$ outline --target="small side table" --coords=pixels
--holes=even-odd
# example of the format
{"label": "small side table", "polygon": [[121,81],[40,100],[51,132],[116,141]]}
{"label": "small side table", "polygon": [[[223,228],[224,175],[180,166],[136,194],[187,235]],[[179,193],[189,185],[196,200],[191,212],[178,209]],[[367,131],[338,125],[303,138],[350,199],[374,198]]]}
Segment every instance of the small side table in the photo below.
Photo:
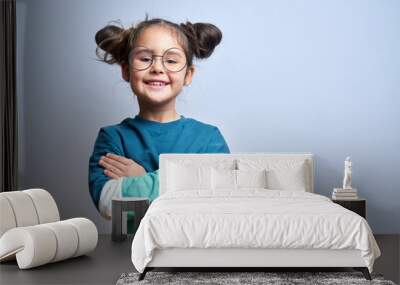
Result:
{"label": "small side table", "polygon": [[127,238],[127,234],[123,233],[123,228],[126,228],[126,225],[123,225],[123,216],[124,212],[131,211],[135,212],[134,221],[134,227],[136,231],[149,206],[149,199],[140,197],[124,197],[120,198],[114,198],[112,201],[112,241],[116,241],[118,242],[123,241]]}
{"label": "small side table", "polygon": [[365,199],[359,198],[361,199],[349,200],[344,200],[336,199],[332,199],[333,202],[338,204],[347,209],[352,211],[356,213],[364,218],[366,218],[366,199]]}

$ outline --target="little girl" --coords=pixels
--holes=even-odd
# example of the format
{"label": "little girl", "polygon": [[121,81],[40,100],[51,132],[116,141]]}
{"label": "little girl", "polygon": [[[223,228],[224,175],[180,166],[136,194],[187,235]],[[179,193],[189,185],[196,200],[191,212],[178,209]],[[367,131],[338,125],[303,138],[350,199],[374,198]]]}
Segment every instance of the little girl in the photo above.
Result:
{"label": "little girl", "polygon": [[[178,114],[175,107],[176,99],[183,87],[191,83],[195,70],[192,62],[194,58],[208,58],[222,39],[222,33],[215,25],[203,23],[187,23],[179,25],[162,19],[147,19],[134,27],[126,29],[110,25],[98,31],[95,38],[98,46],[95,53],[107,64],[120,64],[123,79],[129,83],[139,105],[139,113],[133,118],[126,118],[119,124],[101,128],[99,132],[89,164],[89,184],[91,197],[97,208],[103,216],[109,219],[111,215],[111,203],[113,197],[147,197],[152,202],[158,195],[158,181],[159,153],[229,153],[229,149],[218,128]],[[100,56],[99,49],[105,52]]]}

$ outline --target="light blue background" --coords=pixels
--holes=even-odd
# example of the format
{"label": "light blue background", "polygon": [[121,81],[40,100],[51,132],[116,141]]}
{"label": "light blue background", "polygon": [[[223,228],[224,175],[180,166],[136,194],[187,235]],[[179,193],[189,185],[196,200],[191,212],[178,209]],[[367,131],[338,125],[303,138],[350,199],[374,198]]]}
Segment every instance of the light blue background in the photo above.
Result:
{"label": "light blue background", "polygon": [[17,58],[20,147],[20,188],[43,187],[52,193],[57,202],[63,219],[78,216],[87,217],[95,221],[101,233],[111,231],[110,223],[100,217],[90,199],[87,183],[88,161],[99,127],[117,123],[127,116],[134,116],[139,110],[128,85],[122,80],[118,66],[110,66],[95,60],[94,34],[110,21],[119,19],[126,26],[143,20],[146,12],[152,17],[162,17],[173,21],[212,22],[223,31],[223,40],[209,60],[196,62],[197,71],[192,85],[180,95],[177,106],[179,114],[219,126],[233,152],[310,152],[315,154],[316,166],[315,192],[330,196],[333,187],[340,187],[343,176],[343,161],[349,154],[353,160],[353,186],[359,188],[359,194],[367,199],[367,216],[374,233],[400,233],[400,52],[400,1],[384,1],[245,1],[145,1],[17,0]]}

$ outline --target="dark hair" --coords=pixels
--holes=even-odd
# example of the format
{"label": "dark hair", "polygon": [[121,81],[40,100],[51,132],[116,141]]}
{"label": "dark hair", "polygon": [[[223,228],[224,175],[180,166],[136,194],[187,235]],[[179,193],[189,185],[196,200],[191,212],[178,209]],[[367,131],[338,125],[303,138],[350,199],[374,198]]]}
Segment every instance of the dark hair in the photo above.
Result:
{"label": "dark hair", "polygon": [[[222,33],[215,25],[207,23],[193,23],[189,22],[178,24],[159,18],[148,19],[146,15],[146,19],[138,24],[127,29],[113,25],[108,25],[97,32],[95,36],[95,40],[97,44],[96,55],[103,61],[109,64],[119,63],[120,65],[129,63],[129,54],[134,46],[136,40],[143,31],[147,28],[154,25],[162,25],[173,29],[176,33],[178,37],[178,41],[182,46],[187,58],[188,66],[192,66],[193,57],[201,59],[209,57],[220,42],[222,38]],[[101,53],[99,49],[105,52]]]}

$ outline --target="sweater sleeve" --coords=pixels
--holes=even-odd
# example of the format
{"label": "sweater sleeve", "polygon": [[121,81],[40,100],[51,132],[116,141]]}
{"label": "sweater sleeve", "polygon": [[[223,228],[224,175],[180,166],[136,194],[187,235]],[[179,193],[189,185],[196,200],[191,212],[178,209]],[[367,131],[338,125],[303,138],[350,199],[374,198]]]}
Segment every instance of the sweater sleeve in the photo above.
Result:
{"label": "sweater sleeve", "polygon": [[229,147],[228,146],[224,138],[221,133],[217,127],[215,127],[212,134],[211,138],[207,146],[207,152],[210,153],[230,153]]}
{"label": "sweater sleeve", "polygon": [[104,168],[99,165],[100,157],[108,153],[112,153],[118,155],[123,155],[122,151],[114,141],[109,133],[103,128],[101,128],[98,134],[98,136],[94,145],[94,149],[89,161],[89,170],[88,175],[90,195],[97,209],[98,209],[101,192],[106,182],[110,180],[110,178],[104,174]]}
{"label": "sweater sleeve", "polygon": [[118,179],[111,179],[106,182],[102,188],[98,207],[100,213],[103,217],[107,219],[111,219],[112,215],[112,202],[113,198],[121,198],[122,196],[122,190],[121,192],[123,178],[122,177]]}
{"label": "sweater sleeve", "polygon": [[159,193],[159,170],[147,173],[141,176],[136,176],[124,177],[122,183],[122,197],[144,197],[149,198],[150,203],[151,202],[158,197]]}
{"label": "sweater sleeve", "polygon": [[136,176],[122,177],[118,179],[111,179],[106,182],[101,192],[99,203],[99,210],[102,216],[107,219],[111,219],[112,213],[112,198],[131,197],[144,197],[149,198],[150,202],[154,200],[158,195],[158,169],[157,171],[147,173],[140,176]]}

